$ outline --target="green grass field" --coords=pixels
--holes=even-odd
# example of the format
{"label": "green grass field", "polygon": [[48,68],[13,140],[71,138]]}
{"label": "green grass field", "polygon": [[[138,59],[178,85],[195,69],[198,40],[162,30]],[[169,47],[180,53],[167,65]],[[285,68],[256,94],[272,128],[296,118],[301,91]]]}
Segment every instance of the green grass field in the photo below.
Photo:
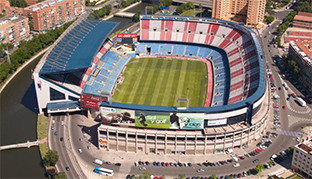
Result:
{"label": "green grass field", "polygon": [[114,102],[118,102],[134,104],[154,105],[161,106],[186,106],[186,104],[177,104],[177,98],[189,98],[189,107],[203,107],[205,102],[207,87],[207,71],[205,63],[198,61],[173,59],[159,58],[142,58],[138,59],[134,58],[129,61],[123,75],[125,78],[122,84],[118,84],[117,89],[116,89],[112,98]]}

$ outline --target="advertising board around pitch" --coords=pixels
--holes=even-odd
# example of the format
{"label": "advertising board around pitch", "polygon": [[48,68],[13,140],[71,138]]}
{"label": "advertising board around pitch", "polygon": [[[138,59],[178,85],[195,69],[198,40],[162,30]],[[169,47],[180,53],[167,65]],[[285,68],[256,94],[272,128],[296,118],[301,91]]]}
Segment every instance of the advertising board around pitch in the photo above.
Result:
{"label": "advertising board around pitch", "polygon": [[105,107],[101,107],[100,110],[102,123],[107,124],[120,124],[133,125],[135,121],[135,112],[134,110],[130,110],[114,108]]}
{"label": "advertising board around pitch", "polygon": [[178,129],[190,130],[203,129],[203,114],[191,113],[172,113],[160,112],[140,111],[136,111],[135,115],[136,120],[135,121],[135,126],[142,127],[157,128]]}

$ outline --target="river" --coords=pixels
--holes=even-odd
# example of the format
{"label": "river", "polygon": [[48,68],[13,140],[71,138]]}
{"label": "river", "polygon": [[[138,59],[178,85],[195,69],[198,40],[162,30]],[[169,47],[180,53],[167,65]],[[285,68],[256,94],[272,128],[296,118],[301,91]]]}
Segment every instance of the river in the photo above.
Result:
{"label": "river", "polygon": [[[5,88],[0,95],[0,128],[1,130],[0,145],[5,145],[19,143],[28,141],[33,141],[37,139],[36,129],[37,125],[37,104],[35,91],[31,75],[31,69],[34,69],[39,60],[39,58],[32,62],[19,72]],[[39,147],[33,147],[29,149],[17,149],[2,151],[0,152],[1,158],[0,178],[45,178],[45,172],[43,167],[41,166],[40,162]],[[115,31],[131,23],[131,19],[115,17],[111,17],[108,21],[120,22],[119,26],[115,30]],[[144,11],[145,7],[150,4],[142,3],[128,10],[127,12],[131,12]]]}
{"label": "river", "polygon": [[[37,111],[36,107],[37,105],[35,92],[31,75],[31,69],[34,69],[40,58],[37,58],[17,74],[1,93],[0,96],[1,101],[0,105],[1,117],[1,138],[0,145],[5,145],[19,143],[28,141],[33,141],[37,139],[36,129],[37,115]],[[29,149],[17,149],[1,151],[1,178],[44,178],[45,176],[44,168],[40,164],[39,147],[33,147]]]}

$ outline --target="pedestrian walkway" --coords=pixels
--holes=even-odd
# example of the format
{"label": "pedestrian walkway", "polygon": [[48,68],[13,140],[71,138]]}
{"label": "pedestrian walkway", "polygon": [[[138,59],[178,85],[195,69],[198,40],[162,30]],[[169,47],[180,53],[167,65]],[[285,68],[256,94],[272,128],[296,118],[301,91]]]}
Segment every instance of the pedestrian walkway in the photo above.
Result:
{"label": "pedestrian walkway", "polygon": [[299,137],[303,134],[302,133],[293,131],[282,130],[281,132],[280,130],[280,135],[291,136],[295,137]]}

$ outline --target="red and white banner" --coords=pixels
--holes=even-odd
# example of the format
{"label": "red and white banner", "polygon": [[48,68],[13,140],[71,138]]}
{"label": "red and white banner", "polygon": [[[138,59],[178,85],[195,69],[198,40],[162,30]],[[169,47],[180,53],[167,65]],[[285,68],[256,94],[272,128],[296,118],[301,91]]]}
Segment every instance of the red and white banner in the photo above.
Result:
{"label": "red and white banner", "polygon": [[102,101],[107,101],[108,99],[108,97],[103,97],[95,96],[87,94],[82,94],[81,97],[81,107],[90,108],[94,109],[99,110],[99,105],[100,105]]}
{"label": "red and white banner", "polygon": [[137,34],[135,33],[130,33],[126,34],[117,34],[117,38],[137,38]]}

